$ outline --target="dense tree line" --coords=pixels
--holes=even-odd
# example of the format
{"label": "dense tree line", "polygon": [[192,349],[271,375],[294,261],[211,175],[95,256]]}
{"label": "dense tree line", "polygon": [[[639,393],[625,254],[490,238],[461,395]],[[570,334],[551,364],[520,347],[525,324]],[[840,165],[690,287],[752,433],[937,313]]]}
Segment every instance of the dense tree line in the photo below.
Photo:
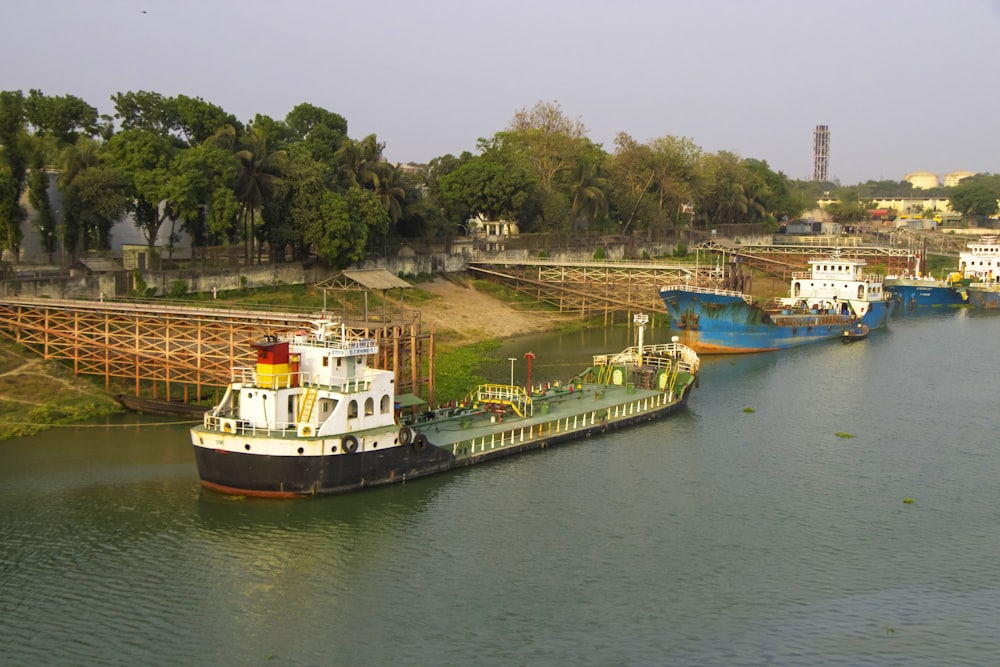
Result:
{"label": "dense tree line", "polygon": [[[418,170],[386,162],[378,137],[350,138],[346,119],[336,113],[303,103],[279,120],[259,115],[245,125],[228,112],[202,99],[140,91],[115,94],[113,116],[100,116],[96,108],[73,96],[49,96],[34,90],[0,92],[0,248],[17,252],[26,215],[20,200],[27,192],[44,248],[51,253],[58,241],[71,253],[110,247],[112,226],[128,213],[151,247],[165,234],[169,251],[182,229],[196,246],[231,245],[240,247],[247,263],[259,262],[264,248],[274,257],[306,258],[313,253],[330,267],[344,267],[372,253],[382,253],[408,239],[446,239],[463,232],[475,216],[517,222],[522,232],[653,234],[688,226],[704,228],[733,223],[761,223],[773,227],[816,206],[816,185],[794,181],[760,161],[725,152],[706,154],[689,139],[666,136],[643,143],[619,133],[611,153],[589,139],[582,123],[566,116],[556,102],[517,111],[507,128],[478,142],[475,153],[440,156]],[[59,220],[47,198],[49,170],[56,172],[64,209]]]}

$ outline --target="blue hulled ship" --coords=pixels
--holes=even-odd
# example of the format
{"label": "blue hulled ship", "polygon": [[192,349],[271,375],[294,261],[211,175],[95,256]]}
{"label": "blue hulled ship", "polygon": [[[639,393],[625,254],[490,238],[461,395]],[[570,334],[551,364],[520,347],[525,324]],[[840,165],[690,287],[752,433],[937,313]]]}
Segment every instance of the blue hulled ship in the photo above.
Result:
{"label": "blue hulled ship", "polygon": [[960,274],[954,273],[943,279],[936,279],[932,277],[902,276],[887,276],[884,281],[885,289],[900,312],[910,312],[926,307],[937,307],[960,306],[968,303],[966,289],[969,281],[963,281]]}
{"label": "blue hulled ship", "polygon": [[[788,297],[777,298],[762,304],[741,291],[689,286],[668,286],[661,289],[660,294],[669,312],[672,328],[677,331],[680,341],[700,354],[747,353],[777,350],[844,336],[844,331],[853,331],[859,323],[871,330],[885,326],[891,305],[880,275],[864,272],[866,263],[863,259],[834,256],[810,259],[810,271],[793,273]],[[733,281],[726,279],[725,284],[732,285]]]}

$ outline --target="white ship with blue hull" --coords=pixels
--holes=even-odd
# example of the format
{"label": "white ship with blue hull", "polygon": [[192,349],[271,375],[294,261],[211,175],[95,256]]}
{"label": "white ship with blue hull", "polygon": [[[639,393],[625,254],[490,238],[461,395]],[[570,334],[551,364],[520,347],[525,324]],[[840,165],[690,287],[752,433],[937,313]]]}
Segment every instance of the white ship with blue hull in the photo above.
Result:
{"label": "white ship with blue hull", "polygon": [[872,331],[886,325],[891,306],[880,275],[864,271],[866,263],[863,259],[834,256],[809,259],[810,271],[793,273],[788,295],[762,304],[743,292],[688,286],[669,286],[662,288],[660,294],[670,314],[672,329],[678,332],[680,341],[700,354],[748,353],[777,350],[842,337],[861,323]]}

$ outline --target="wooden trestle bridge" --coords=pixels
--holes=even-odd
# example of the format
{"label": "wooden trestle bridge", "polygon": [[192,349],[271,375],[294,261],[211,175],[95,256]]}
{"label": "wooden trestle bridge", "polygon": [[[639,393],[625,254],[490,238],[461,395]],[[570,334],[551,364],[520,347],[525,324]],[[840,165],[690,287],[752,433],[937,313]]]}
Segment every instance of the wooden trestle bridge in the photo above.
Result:
{"label": "wooden trestle bridge", "polygon": [[[307,328],[321,314],[271,312],[164,305],[155,303],[7,299],[0,303],[0,334],[35,352],[47,360],[56,360],[70,367],[77,374],[103,377],[108,393],[129,393],[169,401],[194,402],[211,395],[217,398],[219,389],[230,383],[233,367],[253,365],[254,359],[250,344],[277,332]],[[398,392],[409,392],[433,401],[433,333],[422,333],[418,321],[401,324],[343,323],[354,334],[376,339],[380,349],[375,365],[395,372]]]}

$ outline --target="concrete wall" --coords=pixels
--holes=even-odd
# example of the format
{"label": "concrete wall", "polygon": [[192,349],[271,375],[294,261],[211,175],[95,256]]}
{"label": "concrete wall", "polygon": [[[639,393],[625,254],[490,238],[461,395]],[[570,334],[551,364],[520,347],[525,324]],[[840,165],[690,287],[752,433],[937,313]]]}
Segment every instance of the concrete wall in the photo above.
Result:
{"label": "concrete wall", "polygon": [[[156,296],[169,295],[176,281],[183,281],[187,293],[224,291],[289,284],[315,284],[335,274],[313,264],[271,264],[214,271],[208,270],[148,271],[141,275],[148,289],[153,288]],[[0,282],[0,296],[12,296],[72,299],[92,299],[130,296],[135,286],[133,272],[70,275],[54,270],[39,271],[36,266],[26,270],[14,267],[15,274]],[[405,252],[396,257],[374,259],[352,268],[382,268],[396,275],[414,275],[464,271],[471,260],[492,259],[515,261],[538,258],[538,253],[523,249],[484,253],[473,250],[471,244],[456,244],[451,253],[439,252],[419,255]],[[596,252],[592,249],[554,249],[546,252],[546,258],[555,261],[592,261]],[[647,253],[650,257],[669,255],[675,250],[674,244],[644,244],[637,248],[638,254]],[[604,245],[605,260],[624,260],[627,248],[621,244]],[[753,242],[748,238],[744,242]]]}

